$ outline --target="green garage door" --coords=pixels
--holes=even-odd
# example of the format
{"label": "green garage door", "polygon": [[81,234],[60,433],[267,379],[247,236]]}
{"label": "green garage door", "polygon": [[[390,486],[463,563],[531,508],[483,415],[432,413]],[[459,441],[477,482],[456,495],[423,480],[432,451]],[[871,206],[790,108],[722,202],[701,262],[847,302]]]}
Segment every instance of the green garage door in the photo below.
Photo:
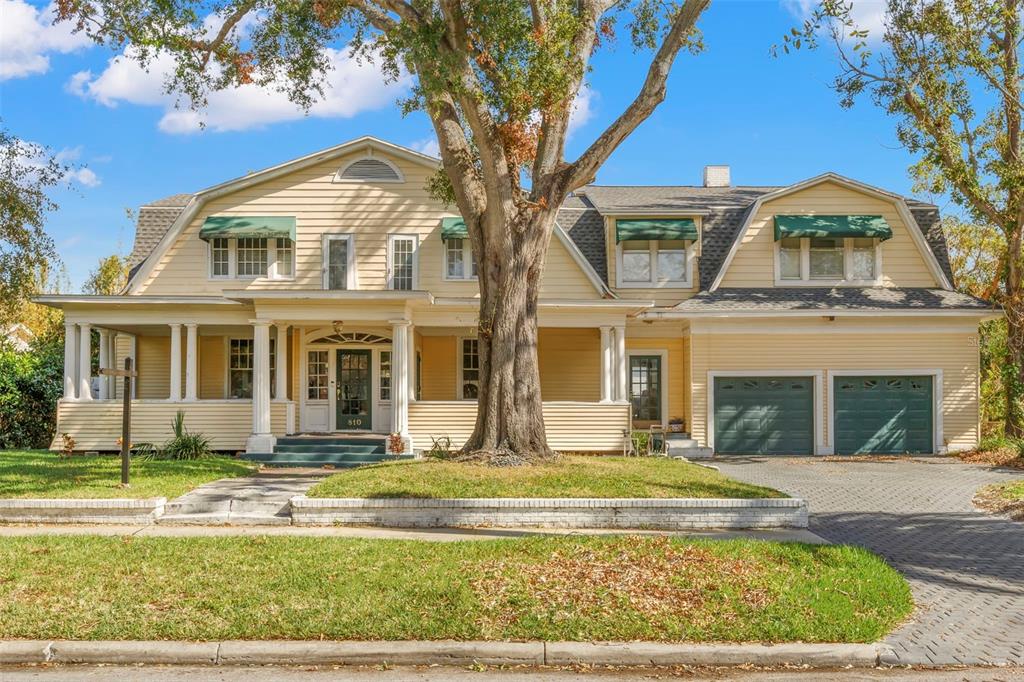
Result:
{"label": "green garage door", "polygon": [[813,454],[813,377],[716,377],[714,383],[715,452],[725,454]]}
{"label": "green garage door", "polygon": [[836,454],[884,454],[933,453],[933,378],[929,376],[838,376],[834,378],[835,440]]}

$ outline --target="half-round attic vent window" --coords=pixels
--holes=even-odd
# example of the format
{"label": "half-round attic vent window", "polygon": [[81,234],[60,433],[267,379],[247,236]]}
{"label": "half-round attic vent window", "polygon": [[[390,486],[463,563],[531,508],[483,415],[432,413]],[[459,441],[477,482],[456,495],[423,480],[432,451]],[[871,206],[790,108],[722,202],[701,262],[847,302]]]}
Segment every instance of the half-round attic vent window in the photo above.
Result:
{"label": "half-round attic vent window", "polygon": [[340,171],[338,175],[338,180],[344,182],[402,182],[402,178],[398,170],[391,164],[380,159],[364,158],[351,163]]}

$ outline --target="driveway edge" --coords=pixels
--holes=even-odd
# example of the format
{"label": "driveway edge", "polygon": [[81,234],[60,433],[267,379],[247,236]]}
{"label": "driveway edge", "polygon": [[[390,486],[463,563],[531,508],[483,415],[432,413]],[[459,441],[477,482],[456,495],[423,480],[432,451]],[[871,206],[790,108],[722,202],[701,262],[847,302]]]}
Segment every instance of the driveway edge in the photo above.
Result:
{"label": "driveway edge", "polygon": [[409,665],[570,665],[577,664],[619,666],[735,666],[753,664],[770,666],[793,665],[815,667],[876,667],[889,652],[885,644],[686,644],[643,642],[497,642],[463,641],[248,641],[198,642],[174,641],[84,641],[0,640],[0,664],[51,663],[221,665],[364,665],[378,664]]}

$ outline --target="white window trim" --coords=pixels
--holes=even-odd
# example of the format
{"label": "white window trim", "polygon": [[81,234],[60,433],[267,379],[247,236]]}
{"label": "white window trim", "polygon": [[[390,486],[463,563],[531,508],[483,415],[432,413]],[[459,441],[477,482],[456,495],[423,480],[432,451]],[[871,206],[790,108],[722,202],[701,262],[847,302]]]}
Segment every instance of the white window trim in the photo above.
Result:
{"label": "white window trim", "polygon": [[693,275],[696,263],[696,240],[689,242],[686,247],[686,278],[682,280],[675,280],[657,281],[657,240],[648,240],[650,244],[651,269],[652,281],[642,282],[625,281],[623,277],[623,248],[621,242],[617,243],[615,248],[616,254],[616,288],[655,289],[688,289],[693,287]]}
{"label": "white window trim", "polygon": [[276,237],[265,238],[267,242],[267,258],[268,266],[265,276],[253,275],[238,275],[237,258],[238,238],[228,237],[228,275],[213,275],[213,251],[212,240],[206,242],[207,246],[207,278],[211,281],[238,280],[245,281],[267,280],[282,281],[294,281],[297,265],[297,252],[296,243],[293,239],[292,248],[292,275],[284,276],[277,274],[277,254]]}
{"label": "white window trim", "polygon": [[341,232],[322,233],[321,242],[321,257],[322,289],[330,292],[329,285],[328,260],[329,255],[328,244],[329,240],[342,239],[347,240],[346,257],[346,290],[356,290],[358,286],[358,281],[356,273],[355,246],[355,239],[353,233]]}
{"label": "white window trim", "polygon": [[[933,448],[936,454],[945,454],[949,451],[944,439],[943,409],[943,369],[898,369],[888,368],[886,369],[860,369],[852,370],[828,369],[828,384],[827,407],[829,418],[828,432],[833,440],[835,432],[834,383],[836,377],[853,376],[931,376],[933,381],[932,389],[933,397]],[[833,446],[830,450],[834,450],[834,439]]]}
{"label": "white window trim", "polygon": [[[801,238],[801,279],[785,279],[781,277],[781,240],[774,241],[774,284],[779,287],[798,286],[820,287],[824,286],[845,287],[881,286],[883,282],[882,251],[882,241],[875,237],[875,277],[869,280],[837,279],[810,278],[810,238],[805,237]],[[853,244],[853,238],[844,238],[844,273],[852,272]]]}
{"label": "white window trim", "polygon": [[[369,152],[353,159],[339,169],[332,180],[333,183],[354,184],[376,184],[380,183],[397,184],[405,182],[404,174],[398,166],[388,159],[384,157],[374,155],[371,149]],[[390,167],[397,174],[397,179],[381,179],[370,181],[359,179],[350,179],[342,177],[349,167],[363,160],[372,160],[381,162]]]}
{"label": "white window trim", "polygon": [[[236,398],[230,395],[231,391],[230,386],[231,361],[230,357],[231,351],[231,342],[234,340],[253,340],[253,336],[247,336],[229,335],[224,337],[224,386],[223,391],[224,399],[230,401],[251,401],[253,398]],[[255,379],[256,361],[254,354],[252,371],[253,373],[253,380]]]}
{"label": "white window trim", "polygon": [[[633,356],[658,356],[660,360],[660,370],[659,385],[661,389],[660,403],[661,421],[662,428],[666,428],[669,420],[668,411],[668,388],[667,383],[669,375],[668,370],[668,351],[664,349],[646,349],[639,348],[627,351],[627,393],[631,383],[631,360]],[[630,414],[632,414],[632,403],[631,396],[626,396],[630,406]]]}
{"label": "white window trim", "polygon": [[708,447],[714,449],[715,419],[714,421],[715,403],[714,379],[720,377],[813,377],[814,381],[813,396],[814,444],[814,454],[820,456],[832,454],[832,448],[825,443],[823,423],[825,418],[822,413],[824,382],[824,370],[786,370],[732,370],[728,371],[708,370],[706,389],[707,394],[706,435],[705,441]]}
{"label": "white window trim", "polygon": [[[456,401],[469,402],[474,402],[478,399],[463,397],[463,372],[464,368],[463,355],[463,340],[478,340],[478,336],[466,336],[457,336],[455,352],[456,356]],[[478,355],[479,353],[479,344],[478,346]]]}
{"label": "white window trim", "polygon": [[[444,281],[459,282],[473,282],[478,281],[478,276],[452,277],[448,275],[447,264],[447,259],[448,247],[447,240],[442,240],[442,247],[441,251],[442,261],[442,278]],[[473,257],[472,252],[472,247],[469,237],[462,238],[463,246],[464,271],[472,272],[472,267],[467,267]]]}
{"label": "white window trim", "polygon": [[394,291],[394,283],[393,279],[394,245],[396,241],[403,240],[410,240],[413,242],[412,251],[413,265],[412,282],[411,291],[419,290],[419,237],[417,234],[388,234],[387,259],[387,288]]}
{"label": "white window trim", "polygon": [[393,346],[386,348],[373,348],[373,358],[375,362],[376,386],[377,386],[376,397],[377,405],[389,407],[392,403],[392,398],[381,398],[382,360],[382,353],[391,353],[390,368],[390,382],[389,391],[393,397],[395,388],[394,355]]}

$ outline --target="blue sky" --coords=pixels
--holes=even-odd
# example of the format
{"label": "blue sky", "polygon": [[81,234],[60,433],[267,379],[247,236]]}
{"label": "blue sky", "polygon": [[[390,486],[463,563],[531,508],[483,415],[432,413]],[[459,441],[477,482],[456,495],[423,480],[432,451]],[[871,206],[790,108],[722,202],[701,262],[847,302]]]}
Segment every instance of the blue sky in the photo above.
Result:
{"label": "blue sky", "polygon": [[[160,76],[109,62],[115,55],[106,48],[92,47],[62,30],[46,27],[47,5],[16,0],[0,0],[0,80],[0,114],[9,130],[21,138],[48,145],[89,168],[70,191],[57,195],[61,208],[47,223],[76,290],[101,256],[130,250],[134,230],[124,211],[169,194],[195,190],[365,134],[424,149],[433,137],[428,122],[420,113],[403,118],[394,103],[401,86],[384,86],[375,71],[353,65],[342,51],[334,56],[340,69],[331,98],[310,117],[297,116],[279,98],[249,92],[223,95],[207,115],[208,127],[199,132],[189,111],[179,112],[159,93]],[[837,67],[829,52],[802,52],[772,59],[768,49],[799,20],[800,0],[747,2],[719,0],[700,21],[707,50],[698,56],[681,55],[674,68],[666,102],[611,158],[597,177],[604,184],[698,184],[705,164],[730,164],[734,184],[785,184],[831,170],[898,192],[911,192],[907,168],[913,160],[895,141],[892,121],[865,101],[851,110],[843,110],[828,85]],[[649,58],[622,44],[596,58],[588,103],[570,142],[569,156],[579,153],[633,98]]]}

